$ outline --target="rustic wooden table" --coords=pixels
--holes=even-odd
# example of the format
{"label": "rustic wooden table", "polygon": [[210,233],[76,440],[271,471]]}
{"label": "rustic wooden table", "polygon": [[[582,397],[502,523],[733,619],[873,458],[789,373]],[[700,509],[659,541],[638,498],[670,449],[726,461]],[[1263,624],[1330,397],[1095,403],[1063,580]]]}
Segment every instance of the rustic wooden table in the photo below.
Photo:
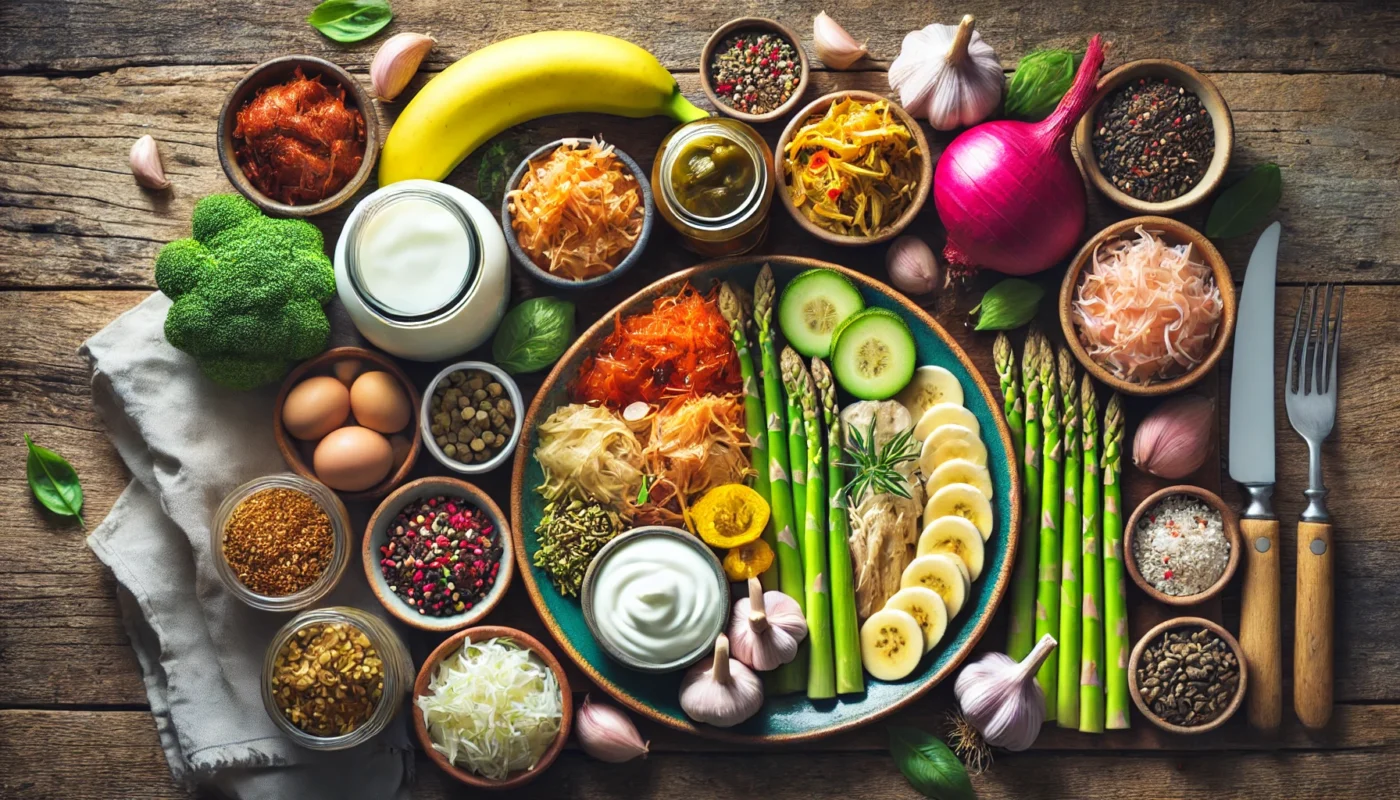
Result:
{"label": "rustic wooden table", "polygon": [[[1210,736],[1172,740],[1165,751],[1143,730],[1096,737],[1049,732],[1037,751],[1005,758],[975,782],[981,797],[1372,797],[1400,774],[1400,592],[1400,540],[1390,511],[1400,496],[1400,407],[1388,382],[1400,373],[1400,340],[1393,332],[1400,276],[1400,8],[1380,2],[1090,0],[1075,4],[974,0],[930,20],[927,4],[850,0],[666,5],[635,0],[453,3],[436,0],[394,0],[394,30],[431,31],[440,41],[424,68],[430,74],[491,40],[541,29],[584,27],[618,34],[654,51],[698,102],[698,53],[709,32],[733,15],[775,16],[809,36],[811,16],[824,7],[868,45],[877,60],[847,74],[815,73],[809,97],[843,86],[887,90],[883,72],[906,31],[971,11],[1007,66],[1036,47],[1078,45],[1095,30],[1114,43],[1108,66],[1143,57],[1178,58],[1211,75],[1233,108],[1237,137],[1231,179],[1265,160],[1282,166],[1284,238],[1279,272],[1280,342],[1304,281],[1349,282],[1341,412],[1325,461],[1338,525],[1336,713],[1328,731],[1311,736],[1290,720],[1276,739],[1258,739],[1240,722]],[[129,479],[93,408],[78,344],[152,291],[152,257],[163,243],[188,234],[190,207],[203,194],[229,190],[214,149],[215,115],[228,89],[254,63],[289,52],[323,55],[364,76],[376,42],[338,47],[303,23],[313,0],[265,0],[259,3],[96,3],[89,0],[6,0],[0,7],[0,365],[0,793],[7,798],[191,797],[198,791],[172,783],[118,613],[113,580],[87,549],[77,527],[42,512],[25,487],[23,432],[68,455],[84,479],[89,523],[99,522]],[[885,751],[883,725],[799,749],[748,752],[651,728],[653,754],[647,761],[609,767],[572,751],[521,797],[914,797]],[[573,115],[523,125],[506,135],[521,150],[555,137],[603,132],[647,165],[668,123]],[[1306,452],[1279,409],[1278,500],[1285,531],[1284,598],[1292,595],[1292,524],[1302,506]],[[883,250],[829,252],[777,212],[766,251],[811,255],[878,271]],[[128,146],[146,132],[158,138],[174,190],[151,194],[136,187],[127,170]],[[655,275],[693,262],[662,232],[641,272]],[[539,630],[523,591],[517,587],[495,619]],[[423,762],[416,796],[466,796]],[[944,692],[902,713],[902,721],[932,727]],[[1223,250],[1241,280],[1252,239],[1226,242]],[[1123,214],[1094,197],[1090,231]],[[475,159],[451,179],[474,190]],[[954,326],[959,298],[936,308]],[[344,212],[319,222],[333,239]],[[1285,602],[1285,649],[1290,647],[1291,602]],[[931,211],[922,230],[940,236]]]}

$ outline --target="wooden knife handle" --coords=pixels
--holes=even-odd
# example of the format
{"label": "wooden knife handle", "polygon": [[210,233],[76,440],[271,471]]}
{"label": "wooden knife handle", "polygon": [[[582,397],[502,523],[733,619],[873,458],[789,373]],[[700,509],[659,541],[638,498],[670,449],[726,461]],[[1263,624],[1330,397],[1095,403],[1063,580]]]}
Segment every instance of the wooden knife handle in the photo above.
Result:
{"label": "wooden knife handle", "polygon": [[1276,519],[1241,519],[1240,524],[1246,563],[1246,570],[1241,609],[1241,623],[1239,641],[1247,662],[1248,678],[1247,714],[1250,725],[1259,731],[1272,732],[1280,726],[1282,713],[1282,675],[1280,621],[1280,561],[1278,536],[1279,524]]}
{"label": "wooden knife handle", "polygon": [[1325,727],[1330,718],[1333,701],[1333,636],[1334,614],[1333,540],[1331,524],[1299,522],[1297,536],[1297,568],[1293,678],[1294,709],[1299,719],[1307,728],[1316,730]]}

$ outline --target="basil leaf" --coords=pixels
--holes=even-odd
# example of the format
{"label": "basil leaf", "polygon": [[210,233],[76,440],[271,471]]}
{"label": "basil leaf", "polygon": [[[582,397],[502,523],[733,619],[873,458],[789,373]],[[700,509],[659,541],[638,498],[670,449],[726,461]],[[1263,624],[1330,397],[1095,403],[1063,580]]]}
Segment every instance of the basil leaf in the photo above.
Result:
{"label": "basil leaf", "polygon": [[1264,222],[1280,201],[1282,189],[1280,168],[1275,164],[1267,163],[1256,167],[1244,178],[1221,193],[1213,205],[1206,224],[1206,235],[1211,238],[1230,238],[1245,235]]}
{"label": "basil leaf", "polygon": [[63,517],[74,517],[85,529],[85,524],[80,512],[83,504],[83,493],[76,471],[62,456],[53,451],[35,444],[26,433],[24,438],[28,451],[26,469],[29,486],[36,499],[50,511]]}
{"label": "basil leaf", "polygon": [[366,39],[381,30],[391,21],[393,14],[387,0],[324,0],[308,15],[307,22],[327,37],[342,43],[352,43]]}
{"label": "basil leaf", "polygon": [[1050,114],[1070,88],[1083,54],[1067,50],[1040,50],[1028,54],[1021,59],[1007,86],[1004,108],[1006,116],[1031,121],[1039,121]]}
{"label": "basil leaf", "polygon": [[491,201],[498,206],[507,188],[506,184],[520,159],[518,144],[516,139],[492,140],[483,154],[478,168],[477,187],[480,199]]}
{"label": "basil leaf", "polygon": [[916,791],[933,800],[974,800],[975,794],[964,766],[955,754],[938,738],[915,728],[891,725],[888,729],[891,754],[900,770]]}
{"label": "basil leaf", "polygon": [[1027,323],[1035,316],[1039,302],[1045,291],[1043,286],[1023,279],[1009,278],[1000,282],[987,291],[973,313],[979,314],[975,330],[1007,330],[1016,328]]}
{"label": "basil leaf", "polygon": [[492,350],[497,365],[511,374],[534,372],[553,364],[565,351],[574,338],[575,307],[572,303],[553,297],[540,297],[524,301],[506,314],[496,332]]}

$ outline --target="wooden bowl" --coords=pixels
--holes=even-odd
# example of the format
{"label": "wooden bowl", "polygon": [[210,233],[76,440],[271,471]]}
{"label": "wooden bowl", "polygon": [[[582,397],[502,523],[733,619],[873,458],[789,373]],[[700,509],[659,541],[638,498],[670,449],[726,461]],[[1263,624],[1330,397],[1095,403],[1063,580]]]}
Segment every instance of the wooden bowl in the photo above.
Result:
{"label": "wooden bowl", "polygon": [[[1187,485],[1177,485],[1164,488],[1152,494],[1139,504],[1129,519],[1124,532],[1122,558],[1133,581],[1140,589],[1155,601],[1172,606],[1190,606],[1197,605],[1219,596],[1235,575],[1241,559],[1241,538],[1237,515],[1218,495],[1203,488]],[[1141,574],[1135,555],[1134,545],[1137,526],[1143,516],[1165,498],[1177,494],[1189,495],[1202,501],[1221,515],[1224,533],[1230,544],[1230,553],[1226,567],[1217,581],[1204,591],[1197,594],[1177,596],[1167,594],[1157,589]]]}
{"label": "wooden bowl", "polygon": [[[429,476],[407,483],[386,497],[375,510],[366,527],[362,545],[362,559],[366,577],[373,592],[387,611],[401,622],[418,629],[438,633],[454,631],[477,623],[493,610],[507,591],[514,575],[514,557],[507,517],[485,492],[473,484],[456,478],[441,476]],[[499,568],[494,585],[484,598],[459,614],[442,617],[432,617],[421,614],[391,590],[380,569],[380,548],[387,544],[389,526],[403,507],[411,503],[438,494],[463,495],[490,517],[502,549]]]}
{"label": "wooden bowl", "polygon": [[[809,62],[800,37],[791,29],[774,20],[760,17],[742,17],[731,20],[720,27],[712,34],[703,47],[700,60],[700,77],[702,89],[709,100],[721,113],[752,124],[773,121],[785,115],[795,107],[808,87],[810,76]],[[779,34],[790,42],[798,54],[800,71],[798,84],[787,101],[771,111],[761,114],[752,114],[734,109],[722,101],[715,91],[710,73],[710,62],[720,42],[731,34],[742,30],[754,30]]]}
{"label": "wooden bowl", "polygon": [[[1127,63],[1115,69],[1100,80],[1092,103],[1077,125],[1074,135],[1074,150],[1082,169],[1096,188],[1119,206],[1140,214],[1168,215],[1178,213],[1201,202],[1218,187],[1228,167],[1234,140],[1232,115],[1222,95],[1211,81],[1187,65],[1167,59],[1145,59]],[[1092,141],[1098,108],[1106,96],[1129,81],[1148,77],[1167,78],[1196,93],[1212,120],[1214,132],[1214,151],[1212,159],[1200,181],[1188,192],[1171,200],[1154,202],[1140,200],[1115,187],[1101,171],[1093,150]]]}
{"label": "wooden bowl", "polygon": [[[1188,735],[1201,734],[1218,728],[1231,718],[1241,705],[1246,694],[1249,668],[1239,643],[1231,633],[1219,624],[1201,617],[1178,617],[1165,621],[1154,627],[1138,640],[1131,653],[1128,666],[1129,690],[1134,703],[1141,715],[1166,732]],[[1142,697],[1137,677],[1137,668],[1146,646],[1167,631],[1181,627],[1202,627],[1210,630],[1224,640],[1234,654],[1239,665],[1239,683],[1231,702],[1221,714],[1209,722],[1198,726],[1182,726],[1169,723],[1152,712]]]}
{"label": "wooden bowl", "polygon": [[[1236,295],[1233,279],[1224,257],[1204,235],[1183,223],[1165,217],[1143,216],[1128,219],[1109,225],[1090,239],[1075,256],[1063,279],[1059,300],[1059,316],[1064,337],[1077,359],[1095,379],[1117,391],[1133,396],[1158,396],[1177,392],[1198,382],[1215,366],[1229,345],[1236,321]],[[1182,375],[1146,384],[1130,382],[1116,376],[1091,358],[1080,340],[1072,312],[1074,296],[1082,274],[1092,259],[1095,251],[1104,241],[1130,234],[1139,225],[1158,233],[1170,244],[1190,243],[1211,270],[1222,299],[1222,314],[1214,343],[1200,364]]]}
{"label": "wooden bowl", "polygon": [[[498,626],[481,626],[460,631],[447,639],[433,651],[424,663],[415,680],[412,707],[414,728],[422,749],[435,764],[450,776],[468,786],[486,790],[504,790],[518,788],[533,780],[553,763],[565,745],[572,727],[574,714],[571,689],[565,672],[557,658],[536,639],[516,629]],[[515,772],[502,781],[491,780],[455,766],[433,747],[433,742],[426,726],[423,713],[416,701],[418,697],[427,694],[430,681],[439,664],[447,657],[455,653],[469,637],[474,643],[496,638],[508,638],[530,650],[554,672],[560,689],[563,713],[558,735],[531,770]]]}
{"label": "wooden bowl", "polygon": [[[875,93],[857,90],[832,92],[815,100],[793,116],[780,137],[774,150],[773,167],[775,190],[786,210],[801,227],[824,242],[840,246],[862,246],[885,242],[900,234],[916,217],[927,201],[933,182],[933,161],[930,155],[929,143],[919,123],[896,102]],[[891,108],[913,135],[922,157],[918,187],[911,203],[900,216],[882,228],[874,237],[845,236],[828,231],[807,219],[794,205],[787,186],[786,148],[795,132],[812,117],[824,113],[833,102],[850,97],[865,102],[888,101]]]}
{"label": "wooden bowl", "polygon": [[[297,440],[288,433],[283,424],[283,406],[291,389],[307,377],[330,374],[333,364],[346,360],[359,360],[376,369],[384,371],[395,377],[408,396],[413,416],[409,424],[399,434],[412,438],[406,458],[383,480],[369,489],[352,492],[336,492],[344,500],[368,500],[382,498],[405,480],[412,469],[422,448],[422,436],[418,416],[421,405],[421,397],[414,384],[393,360],[379,352],[357,347],[337,347],[322,353],[295,367],[283,382],[276,398],[273,417],[274,436],[283,459],[292,470],[303,477],[320,482]],[[306,443],[313,448],[315,443]]]}
{"label": "wooden bowl", "polygon": [[[340,67],[324,59],[312,56],[292,55],[273,59],[259,65],[242,78],[226,98],[218,119],[217,136],[218,155],[224,171],[236,190],[271,216],[302,218],[319,215],[343,204],[361,189],[373,173],[379,147],[378,122],[372,98],[357,79]],[[321,76],[323,82],[338,84],[346,89],[346,106],[359,109],[364,120],[365,132],[365,151],[358,171],[347,184],[334,194],[316,203],[303,205],[289,205],[273,199],[260,192],[245,175],[235,156],[233,133],[237,123],[237,114],[261,89],[288,81],[299,67],[307,78]]]}

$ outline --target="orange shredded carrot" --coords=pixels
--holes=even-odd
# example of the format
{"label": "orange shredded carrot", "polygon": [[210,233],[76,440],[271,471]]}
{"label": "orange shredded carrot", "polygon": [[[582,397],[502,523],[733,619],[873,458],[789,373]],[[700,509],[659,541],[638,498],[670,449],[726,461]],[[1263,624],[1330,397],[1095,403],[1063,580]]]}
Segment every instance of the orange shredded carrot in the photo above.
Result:
{"label": "orange shredded carrot", "polygon": [[583,280],[606,274],[616,267],[634,247],[643,229],[644,205],[638,181],[615,154],[612,146],[592,139],[583,148],[568,142],[543,158],[532,161],[519,187],[509,192],[511,224],[521,248],[539,266],[560,277]]}
{"label": "orange shredded carrot", "polygon": [[637,509],[634,524],[659,524],[683,527],[691,501],[716,486],[743,482],[753,471],[750,465],[742,395],[728,394],[678,398],[669,402],[655,415],[643,449],[644,470],[655,480],[650,486],[648,502]]}

